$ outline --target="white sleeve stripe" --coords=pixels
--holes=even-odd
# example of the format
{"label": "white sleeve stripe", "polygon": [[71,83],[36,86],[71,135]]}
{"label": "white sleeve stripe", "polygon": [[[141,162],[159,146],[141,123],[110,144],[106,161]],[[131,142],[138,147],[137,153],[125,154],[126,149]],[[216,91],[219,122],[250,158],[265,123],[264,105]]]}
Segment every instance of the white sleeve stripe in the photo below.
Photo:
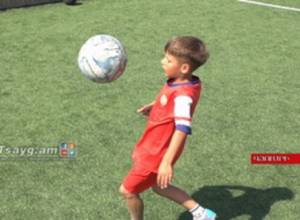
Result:
{"label": "white sleeve stripe", "polygon": [[175,124],[178,125],[185,125],[186,126],[191,127],[191,121],[183,120],[175,120]]}
{"label": "white sleeve stripe", "polygon": [[183,102],[191,104],[192,102],[192,98],[188,96],[178,96],[175,98],[175,102]]}
{"label": "white sleeve stripe", "polygon": [[188,96],[179,96],[175,98],[174,117],[180,117],[187,118],[191,118],[191,111],[192,99]]}

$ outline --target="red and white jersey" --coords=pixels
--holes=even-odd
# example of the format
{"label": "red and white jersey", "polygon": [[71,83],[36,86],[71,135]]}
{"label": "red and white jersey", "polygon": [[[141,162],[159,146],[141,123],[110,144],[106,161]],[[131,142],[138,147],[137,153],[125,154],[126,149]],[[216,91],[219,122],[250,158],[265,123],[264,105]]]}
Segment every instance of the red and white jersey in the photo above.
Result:
{"label": "red and white jersey", "polygon": [[[151,110],[145,130],[135,147],[132,157],[135,165],[140,166],[153,172],[157,172],[160,163],[169,145],[175,129],[182,131],[188,134],[191,134],[191,121],[193,113],[200,96],[201,88],[201,82],[198,77],[194,76],[193,77],[192,81],[184,83],[173,83],[169,81],[165,84],[159,93]],[[182,152],[184,146],[181,147],[173,162],[174,164]]]}

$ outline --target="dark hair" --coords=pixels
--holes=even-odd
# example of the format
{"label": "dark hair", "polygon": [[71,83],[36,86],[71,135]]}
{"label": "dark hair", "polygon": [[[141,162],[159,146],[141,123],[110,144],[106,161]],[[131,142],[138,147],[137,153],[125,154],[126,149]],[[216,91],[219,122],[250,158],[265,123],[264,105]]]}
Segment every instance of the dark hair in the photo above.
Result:
{"label": "dark hair", "polygon": [[179,37],[174,37],[167,42],[164,49],[165,51],[166,52],[184,61],[189,63],[191,66],[191,72],[192,72],[204,64],[207,60],[209,56],[209,54],[205,45],[203,41],[198,38],[190,36],[177,36]]}

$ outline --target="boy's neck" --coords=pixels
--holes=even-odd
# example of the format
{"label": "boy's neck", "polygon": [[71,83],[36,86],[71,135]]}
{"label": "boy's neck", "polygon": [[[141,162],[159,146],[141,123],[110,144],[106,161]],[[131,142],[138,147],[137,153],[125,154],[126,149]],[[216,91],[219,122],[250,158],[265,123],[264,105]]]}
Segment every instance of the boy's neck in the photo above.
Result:
{"label": "boy's neck", "polygon": [[191,74],[187,75],[189,76],[180,77],[172,79],[172,83],[182,83],[191,82],[193,78],[193,75]]}

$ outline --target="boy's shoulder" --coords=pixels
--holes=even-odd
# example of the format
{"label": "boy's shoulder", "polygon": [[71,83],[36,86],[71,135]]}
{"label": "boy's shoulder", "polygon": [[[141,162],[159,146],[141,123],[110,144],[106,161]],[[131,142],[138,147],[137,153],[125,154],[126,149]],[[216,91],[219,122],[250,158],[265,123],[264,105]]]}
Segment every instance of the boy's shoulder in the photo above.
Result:
{"label": "boy's shoulder", "polygon": [[187,96],[191,98],[193,100],[198,100],[200,95],[201,90],[201,86],[199,83],[195,83],[190,85],[173,86],[175,87],[165,86],[161,91],[157,98],[162,103],[167,103],[167,100],[174,100],[174,101],[179,97],[183,96]]}

